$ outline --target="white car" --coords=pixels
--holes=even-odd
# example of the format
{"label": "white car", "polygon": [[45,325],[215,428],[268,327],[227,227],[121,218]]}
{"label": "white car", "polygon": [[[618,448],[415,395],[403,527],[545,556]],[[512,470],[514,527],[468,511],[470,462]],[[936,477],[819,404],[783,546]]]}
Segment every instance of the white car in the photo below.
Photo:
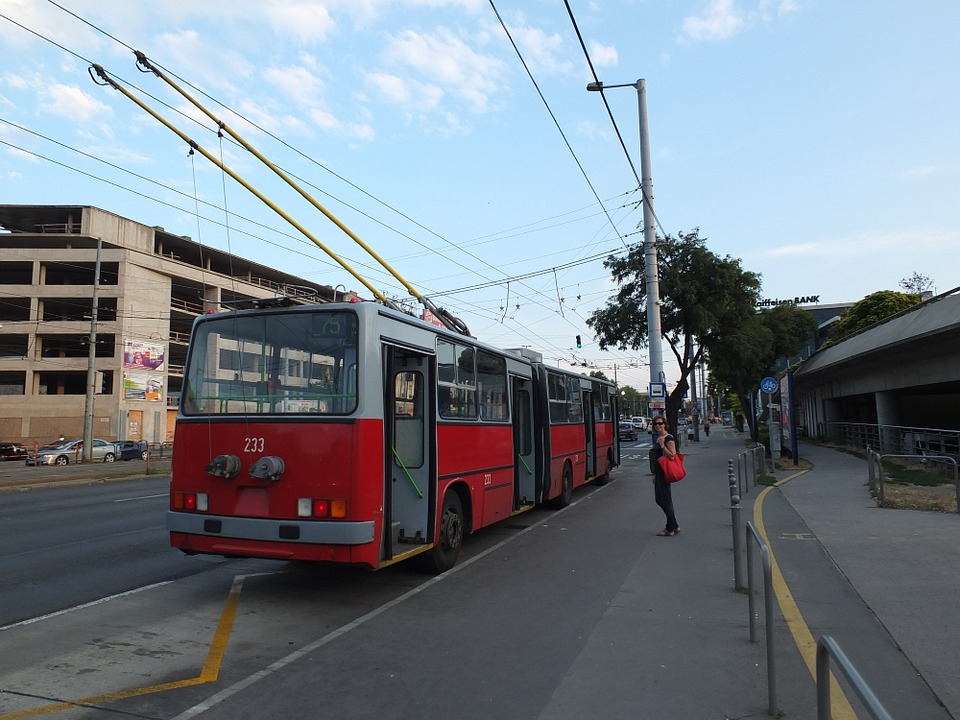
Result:
{"label": "white car", "polygon": [[647,419],[641,416],[635,416],[631,418],[631,422],[633,426],[637,432],[642,432],[646,430],[648,423]]}

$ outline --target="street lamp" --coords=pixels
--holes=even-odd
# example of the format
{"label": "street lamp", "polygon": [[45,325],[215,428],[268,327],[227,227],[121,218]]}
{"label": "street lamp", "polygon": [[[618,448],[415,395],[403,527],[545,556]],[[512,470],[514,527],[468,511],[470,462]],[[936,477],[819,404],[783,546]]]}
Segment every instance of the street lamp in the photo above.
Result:
{"label": "street lamp", "polygon": [[[638,95],[639,127],[639,144],[641,164],[641,186],[643,197],[644,246],[647,323],[648,327],[648,343],[650,367],[650,385],[664,382],[663,363],[661,341],[662,336],[661,325],[658,272],[658,263],[652,186],[646,106],[645,83],[644,79],[639,79],[634,83],[605,85],[600,81],[587,84],[587,91],[600,92],[609,88],[634,87]],[[648,390],[650,398],[654,396],[652,387]]]}

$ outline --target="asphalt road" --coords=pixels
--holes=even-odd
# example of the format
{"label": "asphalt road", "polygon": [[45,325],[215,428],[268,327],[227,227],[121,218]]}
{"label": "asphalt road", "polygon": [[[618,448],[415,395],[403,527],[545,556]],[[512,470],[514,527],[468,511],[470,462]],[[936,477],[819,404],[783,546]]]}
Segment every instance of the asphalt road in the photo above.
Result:
{"label": "asphalt road", "polygon": [[[572,506],[562,511],[534,509],[472,535],[455,569],[433,578],[404,563],[377,572],[281,562],[183,556],[167,547],[162,517],[165,506],[165,478],[0,494],[0,572],[4,621],[0,625],[0,720],[34,717],[189,720],[390,716],[570,720],[594,717],[652,720],[760,717],[766,715],[767,683],[762,620],[759,643],[748,643],[747,597],[734,591],[726,466],[743,443],[731,433],[687,446],[689,477],[674,488],[683,535],[665,539],[654,536],[664,519],[652,501],[646,442],[628,444],[611,484],[577,490]],[[789,590],[811,631],[835,636],[899,718],[950,719],[943,706],[801,517],[778,492],[766,499],[766,530]],[[775,633],[781,716],[806,720],[815,717],[815,684],[779,611]],[[17,599],[20,585],[30,599]]]}

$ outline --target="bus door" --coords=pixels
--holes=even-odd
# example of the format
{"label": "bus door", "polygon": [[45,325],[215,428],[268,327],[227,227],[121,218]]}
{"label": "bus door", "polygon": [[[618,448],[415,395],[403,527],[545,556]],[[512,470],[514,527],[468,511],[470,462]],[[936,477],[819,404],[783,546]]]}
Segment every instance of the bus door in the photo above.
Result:
{"label": "bus door", "polygon": [[514,493],[513,510],[516,511],[523,507],[537,503],[534,421],[532,380],[513,376],[511,387],[513,412],[513,442],[515,455],[514,462]]}
{"label": "bus door", "polygon": [[584,389],[581,394],[582,400],[585,438],[585,446],[587,455],[586,472],[586,480],[597,476],[598,468],[597,448],[596,433],[595,432],[597,416],[593,403],[594,392]]}
{"label": "bus door", "polygon": [[384,558],[390,559],[432,541],[436,499],[434,431],[435,423],[432,392],[431,356],[396,347],[384,346],[384,356],[387,360],[384,422],[385,430],[386,480],[384,517]]}

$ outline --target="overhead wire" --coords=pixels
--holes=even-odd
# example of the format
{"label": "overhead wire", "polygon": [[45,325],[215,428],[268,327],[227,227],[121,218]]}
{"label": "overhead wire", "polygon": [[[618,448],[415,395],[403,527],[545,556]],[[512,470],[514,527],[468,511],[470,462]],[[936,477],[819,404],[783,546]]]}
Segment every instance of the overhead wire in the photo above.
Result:
{"label": "overhead wire", "polygon": [[[191,87],[199,93],[242,118],[256,128],[295,152],[348,184],[370,198],[441,240],[450,246],[466,254],[474,260],[481,263],[491,270],[499,272],[499,268],[483,259],[466,250],[461,246],[451,242],[439,234],[388,204],[346,179],[332,171],[279,138],[256,123],[246,118],[240,113],[230,108],[216,99],[158,63],[153,63],[162,69]],[[66,8],[53,0],[48,0],[48,2],[85,24],[92,29],[103,34],[118,43],[132,52],[137,53],[130,45]],[[432,253],[436,253],[435,249],[429,248],[410,236],[400,232],[361,211],[356,210],[365,216],[398,233]],[[445,258],[476,275],[478,270],[474,267],[468,267],[450,258]],[[606,209],[601,202],[601,206],[606,214]],[[357,210],[348,204],[346,205],[352,209]],[[331,197],[328,193],[324,193]]]}
{"label": "overhead wire", "polygon": [[600,96],[603,100],[607,113],[628,163],[643,196],[644,201],[648,203],[656,225],[660,229],[662,237],[666,237],[666,233],[653,208],[652,200],[647,198],[643,186],[643,182],[636,170],[635,166],[618,127],[604,92],[603,85],[597,75],[591,58],[568,0],[563,1],[594,81],[599,85]]}
{"label": "overhead wire", "polygon": [[[387,208],[408,220],[412,222],[422,229],[434,235],[443,240],[449,245],[454,248],[461,251],[466,251],[461,245],[457,245],[446,240],[433,231],[409,217],[395,208],[357,186],[345,178],[344,178],[311,158],[307,158],[312,162],[331,174],[336,177],[362,192],[369,197],[383,206]],[[125,47],[130,48],[130,46],[125,43],[121,40],[113,35],[93,25],[66,8],[52,0],[48,0],[51,4],[55,6],[68,13],[79,20],[89,25],[99,32],[103,33],[107,37],[111,38],[111,39]],[[511,42],[521,59],[528,73],[533,81],[535,86],[543,101],[554,120],[564,140],[567,144],[569,149],[569,141],[567,141],[564,133],[558,122],[549,107],[549,105],[544,98],[542,93],[537,85],[535,80],[529,70],[525,62],[519,52],[512,38],[511,37]],[[12,21],[15,24],[37,36],[42,38],[49,42],[53,42],[54,45],[66,52],[70,53],[76,57],[81,57],[62,45],[45,38],[19,23]],[[488,286],[499,285],[504,285],[504,283],[512,281],[508,275],[499,270],[499,268],[493,268],[498,270],[505,277],[499,281],[491,280],[489,281]],[[612,221],[606,208],[605,204],[600,199],[595,190],[594,191],[594,195],[597,199],[603,211],[607,216],[608,221],[610,221],[616,231],[616,225]],[[508,35],[509,37],[509,32],[506,27],[496,8],[491,1],[493,9]],[[278,141],[282,142],[285,146],[290,148],[296,152],[306,157],[308,157],[302,153],[283,141],[278,139]],[[624,241],[624,237],[618,230],[616,235],[621,239],[621,243],[625,244]],[[137,193],[142,195],[144,197],[149,197],[149,199],[157,201],[157,198],[153,196],[148,196],[141,193]],[[92,178],[97,179],[95,176],[89,174],[82,171],[77,171]],[[554,268],[549,268],[551,269],[544,270],[541,274],[549,273],[554,271]],[[46,158],[48,161],[63,165],[63,164],[58,162],[58,161]],[[477,274],[476,268],[469,268],[473,273]],[[494,267],[482,260],[480,261],[489,267]],[[540,295],[544,295],[546,294],[539,291],[533,291]],[[587,177],[588,184],[593,188],[592,183],[589,182],[589,178]],[[572,154],[576,160],[576,154],[572,152],[572,148],[570,148]],[[481,260],[474,255],[467,253],[476,259]],[[523,299],[527,302],[531,301],[528,297]],[[123,188],[136,193],[136,192],[131,190],[130,188],[125,187]],[[581,168],[582,172],[582,166],[577,159],[577,163]],[[529,327],[525,328],[527,332],[531,331]],[[183,208],[177,208],[178,210],[183,211]],[[212,204],[208,203],[212,207],[216,207]],[[464,269],[469,269],[464,266],[463,265]],[[274,228],[270,228],[268,229],[275,230]],[[412,241],[417,242],[416,239]],[[572,263],[570,266],[573,267]],[[238,116],[243,117],[238,114]],[[176,206],[170,205],[172,207]],[[118,187],[122,186],[117,185]],[[5,18],[9,20],[9,18]],[[584,172],[585,178],[586,176]]]}

